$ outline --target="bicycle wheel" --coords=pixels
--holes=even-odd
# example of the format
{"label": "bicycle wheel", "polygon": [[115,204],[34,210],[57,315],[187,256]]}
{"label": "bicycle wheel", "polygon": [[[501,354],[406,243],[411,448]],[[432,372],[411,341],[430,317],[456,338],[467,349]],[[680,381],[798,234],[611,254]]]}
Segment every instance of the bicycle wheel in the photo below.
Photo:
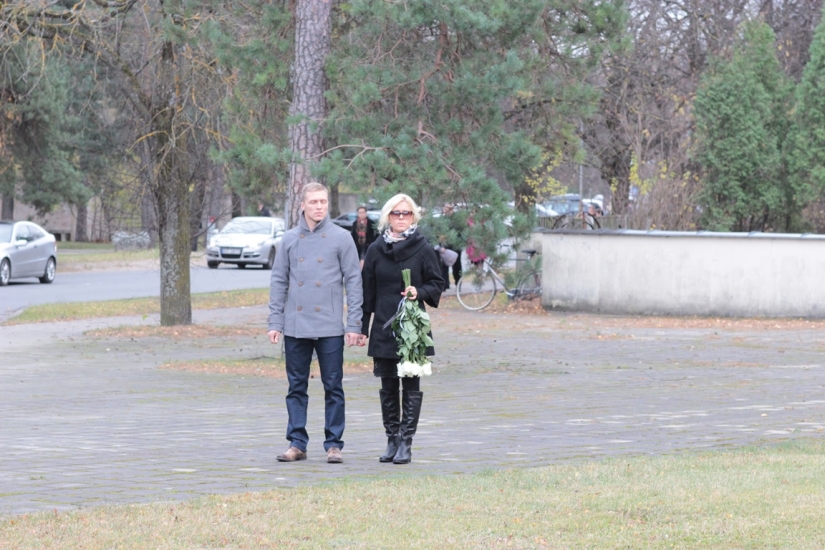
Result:
{"label": "bicycle wheel", "polygon": [[540,296],[542,291],[541,272],[536,270],[534,270],[521,279],[517,287],[517,293],[515,294],[515,298],[522,299],[530,299],[537,296]]}
{"label": "bicycle wheel", "polygon": [[489,272],[481,270],[472,270],[464,274],[461,278],[456,288],[456,295],[460,304],[470,310],[480,310],[486,307],[492,302],[497,291],[495,280]]}
{"label": "bicycle wheel", "polygon": [[559,216],[553,223],[552,229],[588,229],[586,230],[600,229],[600,224],[597,218],[585,212],[582,216],[577,212],[572,212]]}

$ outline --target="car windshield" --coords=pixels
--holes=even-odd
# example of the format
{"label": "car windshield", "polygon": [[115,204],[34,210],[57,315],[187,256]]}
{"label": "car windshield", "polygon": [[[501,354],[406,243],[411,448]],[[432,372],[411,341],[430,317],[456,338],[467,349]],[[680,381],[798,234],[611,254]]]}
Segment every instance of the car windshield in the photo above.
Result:
{"label": "car windshield", "polygon": [[271,234],[272,228],[272,221],[254,220],[232,220],[219,232],[222,234],[256,234],[267,235]]}
{"label": "car windshield", "polygon": [[558,214],[565,214],[569,212],[578,211],[579,209],[579,203],[575,201],[552,201],[544,205],[544,206],[551,209]]}
{"label": "car windshield", "polygon": [[13,226],[9,224],[2,224],[0,227],[0,242],[11,242],[12,228]]}

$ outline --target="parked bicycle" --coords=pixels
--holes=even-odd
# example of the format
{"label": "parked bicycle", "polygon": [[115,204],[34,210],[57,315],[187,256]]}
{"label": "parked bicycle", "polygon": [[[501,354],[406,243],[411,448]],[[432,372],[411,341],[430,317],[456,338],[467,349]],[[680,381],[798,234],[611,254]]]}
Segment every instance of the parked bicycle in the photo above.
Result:
{"label": "parked bicycle", "polygon": [[520,265],[516,270],[515,277],[516,284],[512,287],[508,287],[504,278],[496,272],[487,258],[463,274],[456,288],[456,296],[463,307],[474,311],[483,309],[491,303],[499,291],[504,292],[510,300],[529,299],[541,295],[542,290],[541,281],[541,269],[536,250],[526,249],[520,251],[526,255],[526,259],[517,260]]}
{"label": "parked bicycle", "polygon": [[591,230],[600,229],[601,227],[598,217],[586,211],[584,212],[569,212],[556,218],[552,225],[552,229],[578,229]]}

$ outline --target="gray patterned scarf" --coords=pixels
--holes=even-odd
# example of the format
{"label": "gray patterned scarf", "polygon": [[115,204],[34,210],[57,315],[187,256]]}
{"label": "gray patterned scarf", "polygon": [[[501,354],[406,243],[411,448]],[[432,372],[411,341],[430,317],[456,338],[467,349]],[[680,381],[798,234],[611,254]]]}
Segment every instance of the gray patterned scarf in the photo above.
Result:
{"label": "gray patterned scarf", "polygon": [[386,243],[390,244],[402,241],[406,239],[414,233],[418,226],[414,224],[409,228],[405,231],[401,233],[393,233],[390,227],[386,228],[383,234],[383,238]]}

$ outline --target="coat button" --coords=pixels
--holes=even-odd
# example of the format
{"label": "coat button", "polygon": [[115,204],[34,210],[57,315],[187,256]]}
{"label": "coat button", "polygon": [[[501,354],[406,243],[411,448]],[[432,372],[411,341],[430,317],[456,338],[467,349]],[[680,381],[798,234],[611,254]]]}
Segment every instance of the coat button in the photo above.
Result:
{"label": "coat button", "polygon": [[298,306],[297,309],[298,311],[302,311],[302,306]]}
{"label": "coat button", "polygon": [[324,260],[322,258],[318,258],[318,262],[320,263]]}
{"label": "coat button", "polygon": [[321,287],[321,282],[316,282],[316,287]]}
{"label": "coat button", "polygon": [[315,310],[316,312],[320,312],[321,310],[321,308],[320,307],[316,307]]}
{"label": "coat button", "polygon": [[303,262],[305,260],[303,258],[299,258],[299,262]]}
{"label": "coat button", "polygon": [[299,282],[298,284],[299,288],[301,285],[302,287],[304,283],[303,282]]}
{"label": "coat button", "polygon": [[324,232],[322,235],[322,238],[325,238],[326,236],[326,235]]}
{"label": "coat button", "polygon": [[302,232],[300,235],[300,239],[301,237],[302,239],[306,237],[305,236]]}

